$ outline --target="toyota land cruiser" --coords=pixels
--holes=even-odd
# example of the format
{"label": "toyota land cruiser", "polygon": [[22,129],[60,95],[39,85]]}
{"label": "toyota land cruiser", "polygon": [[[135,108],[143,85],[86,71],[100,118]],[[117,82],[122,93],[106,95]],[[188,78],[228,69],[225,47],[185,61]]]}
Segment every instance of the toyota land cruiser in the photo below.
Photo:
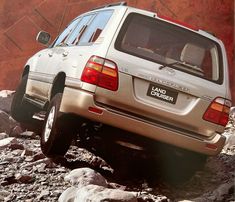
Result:
{"label": "toyota land cruiser", "polygon": [[[205,155],[216,155],[223,149],[225,138],[222,133],[228,121],[229,111],[231,105],[227,62],[225,49],[221,40],[204,31],[172,21],[155,13],[130,7],[124,3],[107,5],[93,10],[83,14],[74,19],[54,41],[51,45],[37,53],[28,60],[24,68],[20,85],[16,91],[12,104],[11,112],[13,118],[20,122],[29,122],[35,113],[41,111],[46,111],[41,140],[41,148],[45,155],[49,156],[65,154],[82,123],[88,120],[116,127],[140,136]],[[48,44],[51,36],[42,30],[37,36],[37,40],[44,44]]]}

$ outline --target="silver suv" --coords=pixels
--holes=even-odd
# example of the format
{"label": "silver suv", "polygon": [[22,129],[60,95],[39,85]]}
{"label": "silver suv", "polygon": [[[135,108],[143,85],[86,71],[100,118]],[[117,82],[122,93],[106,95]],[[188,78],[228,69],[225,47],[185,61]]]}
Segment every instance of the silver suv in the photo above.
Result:
{"label": "silver suv", "polygon": [[[119,128],[137,135],[195,152],[207,155],[217,155],[224,146],[225,138],[222,133],[228,120],[229,110],[231,106],[227,62],[225,49],[223,43],[212,35],[204,31],[172,21],[155,13],[126,6],[125,3],[108,5],[92,10],[75,18],[55,40],[51,45],[32,56],[25,65],[21,82],[17,90],[12,103],[12,116],[21,123],[31,122],[33,114],[42,111],[46,112],[41,141],[42,150],[46,156],[63,155],[67,152],[72,140],[77,134],[79,128],[85,121],[93,121]],[[44,44],[48,44],[51,36],[47,33],[42,31],[37,35],[37,40]]]}

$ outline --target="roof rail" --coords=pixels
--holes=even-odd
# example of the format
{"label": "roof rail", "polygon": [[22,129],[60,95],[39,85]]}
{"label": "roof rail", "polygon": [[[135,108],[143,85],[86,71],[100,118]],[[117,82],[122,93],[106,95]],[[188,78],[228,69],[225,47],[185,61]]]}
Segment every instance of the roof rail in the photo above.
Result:
{"label": "roof rail", "polygon": [[209,34],[215,37],[217,37],[215,33],[211,31],[205,30],[201,30],[204,31]]}
{"label": "roof rail", "polygon": [[101,6],[97,7],[91,10],[93,10],[99,9],[103,8],[117,6],[126,6],[127,4],[127,2],[123,1],[121,2],[119,2],[108,4]]}

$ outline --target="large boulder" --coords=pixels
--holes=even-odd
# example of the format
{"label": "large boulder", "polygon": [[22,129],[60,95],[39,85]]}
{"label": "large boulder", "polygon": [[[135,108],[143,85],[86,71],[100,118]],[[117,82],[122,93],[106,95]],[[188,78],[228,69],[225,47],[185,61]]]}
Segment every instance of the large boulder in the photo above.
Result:
{"label": "large boulder", "polygon": [[0,142],[0,150],[8,147],[12,144],[17,144],[18,143],[16,139],[17,138],[12,137],[8,137],[8,138],[1,139]]}
{"label": "large boulder", "polygon": [[95,171],[89,168],[80,168],[72,170],[69,174],[65,176],[65,181],[67,181],[71,183],[72,185],[76,185],[76,187],[82,187],[90,184],[97,185],[105,187],[107,187],[107,183],[105,178],[102,175]]}
{"label": "large boulder", "polygon": [[65,177],[65,181],[69,181],[73,186],[64,191],[59,198],[59,202],[75,202],[88,201],[97,202],[104,201],[109,202],[113,201],[118,202],[137,202],[137,194],[135,193],[117,189],[112,189],[108,188],[108,185],[105,178],[97,172],[89,168],[80,168],[78,169],[73,170],[66,176]]}
{"label": "large boulder", "polygon": [[226,138],[226,144],[225,142],[224,150],[231,149],[233,147],[235,147],[235,107],[231,107],[230,111],[229,120],[228,124],[227,125],[223,134]]}
{"label": "large boulder", "polygon": [[0,110],[4,111],[8,113],[10,113],[11,104],[13,97],[14,91],[6,90],[1,90],[0,93]]}
{"label": "large boulder", "polygon": [[7,113],[1,110],[0,111],[0,133],[5,133],[10,135],[11,136],[15,136],[19,135],[23,131],[21,127],[18,122],[17,122]]}
{"label": "large boulder", "polygon": [[71,187],[62,194],[59,199],[59,202],[79,202],[84,201],[101,202],[99,201],[111,202],[115,201],[116,202],[137,202],[137,197],[135,193],[130,192],[116,189],[112,189],[104,187],[97,185],[90,184],[80,188]]}

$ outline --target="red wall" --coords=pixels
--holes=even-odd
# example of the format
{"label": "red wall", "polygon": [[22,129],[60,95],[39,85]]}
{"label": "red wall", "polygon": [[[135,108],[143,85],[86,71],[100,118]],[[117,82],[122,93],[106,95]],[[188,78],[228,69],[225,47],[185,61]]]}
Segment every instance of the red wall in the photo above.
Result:
{"label": "red wall", "polygon": [[[70,20],[81,13],[97,6],[112,2],[117,2],[117,0],[29,0],[16,0],[12,1],[6,0],[1,0],[0,5],[0,78],[0,89],[15,89],[18,83],[23,66],[28,57],[43,47],[35,41],[36,34],[41,30],[45,30],[51,33],[55,37],[65,26]],[[235,103],[235,84],[234,35],[234,0],[147,0],[143,1],[137,0],[127,0],[128,5],[149,10],[198,27],[205,30],[215,33],[218,38],[222,39],[226,47],[229,61],[230,75],[230,80],[233,96],[233,100]]]}

